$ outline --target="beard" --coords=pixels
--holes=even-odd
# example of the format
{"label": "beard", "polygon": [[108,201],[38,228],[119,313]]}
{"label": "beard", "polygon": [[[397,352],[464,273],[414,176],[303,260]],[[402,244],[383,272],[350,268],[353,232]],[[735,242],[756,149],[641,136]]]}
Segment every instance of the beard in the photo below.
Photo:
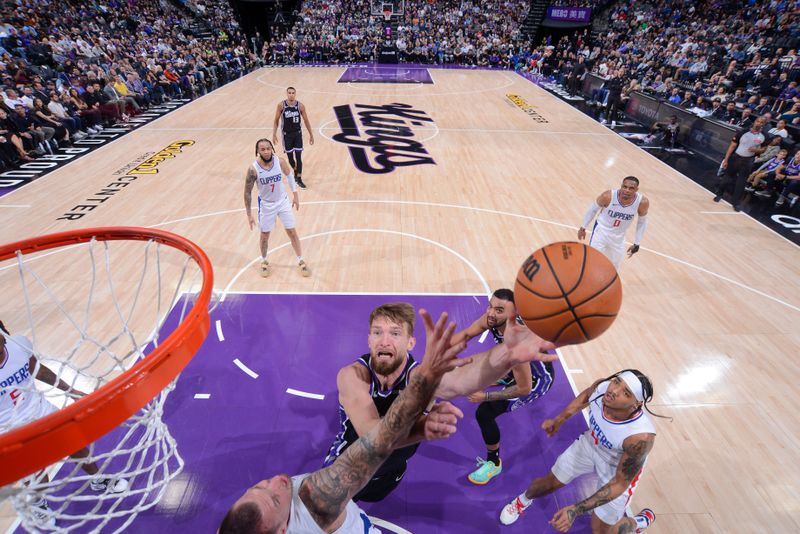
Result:
{"label": "beard", "polygon": [[375,354],[371,359],[372,368],[375,373],[380,375],[387,376],[395,371],[405,362],[405,355],[396,355],[390,360],[386,360]]}

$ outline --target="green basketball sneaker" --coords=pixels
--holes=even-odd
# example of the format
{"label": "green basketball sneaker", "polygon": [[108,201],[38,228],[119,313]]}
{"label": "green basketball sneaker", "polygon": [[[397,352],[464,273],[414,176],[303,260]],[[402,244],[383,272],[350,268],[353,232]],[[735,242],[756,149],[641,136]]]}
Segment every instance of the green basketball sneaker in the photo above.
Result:
{"label": "green basketball sneaker", "polygon": [[493,478],[501,473],[502,469],[502,460],[500,465],[496,465],[491,461],[485,460],[481,458],[477,458],[477,462],[478,468],[467,477],[469,481],[477,485],[485,485]]}

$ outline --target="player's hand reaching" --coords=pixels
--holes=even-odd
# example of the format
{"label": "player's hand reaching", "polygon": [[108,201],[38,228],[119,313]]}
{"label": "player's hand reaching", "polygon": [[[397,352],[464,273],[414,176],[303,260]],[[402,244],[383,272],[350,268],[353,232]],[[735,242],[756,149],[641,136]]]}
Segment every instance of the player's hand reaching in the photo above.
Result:
{"label": "player's hand reaching", "polygon": [[581,241],[585,240],[586,232],[585,228],[581,227],[583,228],[579,228],[577,235],[578,239]]}
{"label": "player's hand reaching", "polygon": [[309,141],[310,145],[314,145],[314,139],[313,132],[309,131]]}
{"label": "player's hand reaching", "polygon": [[[554,361],[559,357],[555,354],[549,354],[545,351],[556,349],[556,345],[539,337],[525,326],[517,324],[515,320],[507,320],[504,335],[504,344],[509,350],[510,366],[528,362],[535,360],[542,361]],[[516,317],[516,312],[514,305],[510,303],[509,317]]]}
{"label": "player's hand reaching", "polygon": [[554,528],[560,532],[567,532],[571,527],[578,514],[575,509],[575,505],[570,505],[558,510],[549,523]]}
{"label": "player's hand reaching", "polygon": [[554,436],[558,431],[563,423],[563,421],[558,418],[553,419],[548,419],[543,422],[541,428],[547,433],[548,437]]}
{"label": "player's hand reaching", "polygon": [[431,317],[426,310],[421,309],[419,313],[423,321],[426,334],[426,348],[424,358],[418,370],[432,379],[438,384],[444,374],[458,367],[471,363],[472,358],[458,358],[458,354],[466,347],[466,341],[450,346],[450,339],[455,329],[455,322],[447,324],[448,314],[444,311],[434,325]]}
{"label": "player's hand reaching", "polygon": [[299,211],[300,204],[299,200],[299,196],[296,190],[293,194],[292,207]]}
{"label": "player's hand reaching", "polygon": [[250,230],[253,230],[255,226],[255,220],[252,214],[248,214],[248,221]]}
{"label": "player's hand reaching", "polygon": [[460,409],[449,402],[446,401],[435,404],[427,416],[424,427],[424,435],[426,440],[431,440],[444,439],[455,433],[458,420],[464,417],[463,413]]}
{"label": "player's hand reaching", "polygon": [[468,397],[468,400],[473,403],[483,403],[486,399],[486,392],[482,390],[471,393]]}

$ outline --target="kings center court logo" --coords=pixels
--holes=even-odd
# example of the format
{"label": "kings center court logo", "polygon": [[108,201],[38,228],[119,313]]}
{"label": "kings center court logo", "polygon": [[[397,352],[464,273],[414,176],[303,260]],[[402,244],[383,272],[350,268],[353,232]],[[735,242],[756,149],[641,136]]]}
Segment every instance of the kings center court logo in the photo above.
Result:
{"label": "kings center court logo", "polygon": [[418,165],[436,164],[422,143],[414,138],[420,130],[436,127],[434,121],[425,112],[403,103],[392,103],[378,106],[359,104],[335,106],[334,111],[341,131],[333,136],[333,140],[346,145],[356,167],[363,172],[371,174],[385,174],[393,171],[398,167]]}

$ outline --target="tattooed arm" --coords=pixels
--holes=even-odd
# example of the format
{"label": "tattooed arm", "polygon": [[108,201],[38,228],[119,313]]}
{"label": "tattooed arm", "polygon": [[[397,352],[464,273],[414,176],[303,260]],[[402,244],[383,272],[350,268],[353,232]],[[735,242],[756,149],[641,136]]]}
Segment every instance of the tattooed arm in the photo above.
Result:
{"label": "tattooed arm", "polygon": [[255,183],[257,176],[255,169],[251,166],[249,166],[247,171],[244,192],[244,204],[250,228],[252,230],[255,225],[255,221],[252,215],[251,208],[252,189]]}
{"label": "tattooed arm", "polygon": [[550,523],[553,527],[562,532],[566,532],[578,516],[610,502],[620,496],[630,485],[633,480],[640,472],[655,440],[655,434],[646,433],[629,436],[623,443],[623,454],[617,467],[615,475],[610,481],[602,486],[595,494],[576,504],[560,509],[554,516]]}
{"label": "tattooed arm", "polygon": [[391,453],[399,440],[405,438],[432,398],[443,374],[456,367],[471,362],[469,358],[458,360],[457,355],[464,347],[464,343],[451,347],[449,341],[455,325],[451,324],[445,328],[447,315],[443,313],[435,327],[426,311],[420,310],[425,325],[426,333],[426,350],[423,362],[412,376],[408,385],[393,403],[390,409],[377,425],[351,445],[332,465],[313,473],[302,482],[299,491],[299,496],[319,526],[327,532],[333,532],[341,526],[346,516],[346,505],[358,491],[363,488]]}
{"label": "tattooed arm", "polygon": [[514,366],[511,370],[513,374],[515,383],[510,386],[498,391],[481,391],[473,393],[468,397],[470,401],[478,403],[485,401],[506,400],[514,399],[528,395],[532,389],[532,372],[529,363],[525,363]]}

